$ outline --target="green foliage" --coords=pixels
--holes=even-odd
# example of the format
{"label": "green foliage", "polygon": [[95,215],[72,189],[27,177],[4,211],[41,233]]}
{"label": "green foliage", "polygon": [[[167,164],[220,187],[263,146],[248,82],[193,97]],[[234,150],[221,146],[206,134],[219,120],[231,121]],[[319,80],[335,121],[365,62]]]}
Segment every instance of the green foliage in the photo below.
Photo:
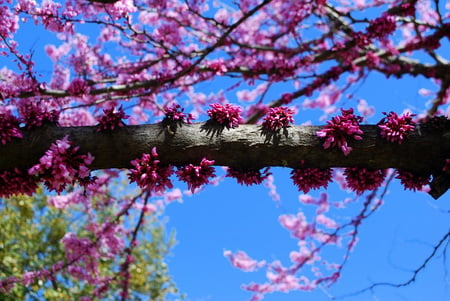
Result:
{"label": "green foliage", "polygon": [[[86,230],[86,225],[90,222],[81,206],[73,206],[64,210],[56,209],[47,205],[47,197],[42,188],[33,197],[27,196],[17,196],[7,199],[0,199],[0,280],[13,276],[21,278],[24,272],[31,271],[37,271],[51,267],[56,263],[65,261],[64,247],[60,241],[69,230],[81,237],[88,237],[93,235]],[[127,300],[147,300],[159,301],[166,300],[171,296],[177,299],[182,298],[170,276],[165,260],[175,242],[174,233],[167,234],[164,224],[158,214],[152,214],[148,213],[145,222],[140,228],[137,246],[132,249],[134,261],[130,266],[130,295]],[[84,296],[92,296],[94,286],[74,278],[65,272],[59,272],[53,281],[47,280],[37,280],[27,287],[20,283],[7,293],[0,293],[0,300],[78,300]],[[109,276],[113,279],[106,294],[102,300],[119,300],[121,279],[119,273],[123,258],[102,259],[98,263],[101,276]],[[93,215],[95,220],[99,224],[113,219],[116,212],[104,206],[104,210],[96,210]],[[109,197],[106,192],[90,202],[100,204]],[[127,218],[127,224],[133,226],[138,219],[131,213]]]}

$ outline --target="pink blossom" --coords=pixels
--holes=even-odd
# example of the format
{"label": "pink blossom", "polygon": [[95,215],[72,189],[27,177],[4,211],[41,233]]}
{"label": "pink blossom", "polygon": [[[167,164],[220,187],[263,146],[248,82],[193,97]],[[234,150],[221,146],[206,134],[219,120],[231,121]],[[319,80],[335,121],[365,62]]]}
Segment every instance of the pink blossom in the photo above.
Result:
{"label": "pink blossom", "polygon": [[343,115],[333,117],[331,121],[327,121],[328,124],[321,130],[316,133],[318,137],[325,138],[323,146],[326,150],[331,147],[339,147],[346,156],[352,151],[352,148],[348,146],[347,138],[351,138],[355,140],[362,140],[361,134],[364,132],[360,128],[359,124],[362,120],[362,117],[353,115],[353,108],[347,110],[341,109]]}
{"label": "pink blossom", "polygon": [[269,190],[269,195],[275,202],[279,202],[280,200],[280,196],[277,192],[276,186],[274,183],[275,181],[273,175],[269,175],[266,180],[264,186],[268,188]]}
{"label": "pink blossom", "polygon": [[226,177],[231,177],[236,179],[239,184],[243,185],[243,184],[247,185],[247,186],[256,184],[256,185],[260,184],[272,174],[269,171],[269,167],[265,168],[262,173],[260,170],[258,170],[238,169],[229,167],[227,170],[227,174]]}
{"label": "pink blossom", "polygon": [[316,222],[319,224],[326,226],[327,228],[334,229],[338,228],[338,224],[332,219],[328,217],[323,214],[320,214],[316,216]]}
{"label": "pink blossom", "polygon": [[75,233],[69,232],[64,235],[61,241],[64,246],[66,258],[68,262],[73,262],[67,269],[72,276],[81,280],[89,281],[93,282],[96,276],[99,272],[99,259],[101,256],[94,246],[95,246],[89,238],[80,238]]}
{"label": "pink blossom", "polygon": [[416,115],[412,114],[406,113],[399,117],[395,112],[391,112],[387,114],[383,112],[384,115],[387,115],[377,124],[381,131],[380,134],[382,138],[392,143],[396,143],[401,144],[402,142],[407,136],[409,132],[414,131],[415,125],[414,127],[415,122],[411,119]]}
{"label": "pink blossom", "polygon": [[26,172],[16,168],[12,171],[0,171],[0,197],[4,197],[7,198],[13,195],[22,194],[32,195],[36,191],[37,187],[37,181]]}
{"label": "pink blossom", "polygon": [[152,154],[148,154],[144,153],[140,159],[136,159],[130,162],[136,169],[130,169],[130,173],[128,175],[131,183],[136,182],[139,187],[152,191],[157,192],[164,192],[166,188],[172,188],[173,186],[169,178],[172,174],[173,170],[172,166],[159,166],[158,153],[157,155],[156,147],[153,147],[151,153]]}
{"label": "pink blossom", "polygon": [[211,166],[214,164],[214,160],[208,160],[205,158],[203,158],[198,166],[191,164],[178,168],[177,175],[180,180],[186,182],[188,186],[192,193],[198,188],[201,186],[209,183],[209,178],[215,177],[214,169],[215,168]]}
{"label": "pink blossom", "polygon": [[246,272],[251,272],[265,265],[265,261],[261,261],[259,262],[249,257],[245,252],[241,251],[239,251],[234,254],[233,255],[231,251],[227,250],[222,254],[230,260],[233,266],[242,270]]}
{"label": "pink blossom", "polygon": [[116,110],[113,108],[103,110],[103,115],[97,118],[98,122],[99,122],[98,126],[97,131],[112,131],[115,129],[119,127],[123,127],[125,125],[122,119],[126,119],[130,116],[127,116],[123,110],[122,106],[121,106]]}
{"label": "pink blossom", "polygon": [[28,129],[39,127],[45,124],[57,124],[59,116],[59,112],[55,110],[49,109],[46,107],[44,103],[40,103],[28,102],[19,106],[19,112],[25,124],[25,127]]}
{"label": "pink blossom", "polygon": [[89,93],[90,89],[89,84],[88,86],[87,82],[80,78],[75,78],[70,84],[67,90],[72,95],[77,96],[86,95]]}
{"label": "pink blossom", "polygon": [[47,202],[49,205],[54,207],[58,209],[64,209],[70,205],[73,204],[85,203],[86,197],[83,191],[79,190],[76,191],[68,193],[65,195],[60,195],[52,196],[48,197]]}
{"label": "pink blossom", "polygon": [[3,110],[3,112],[0,112],[0,140],[1,144],[5,144],[10,141],[14,138],[22,138],[23,136],[19,126],[20,122],[18,118],[17,118],[13,115],[7,110]]}
{"label": "pink blossom", "polygon": [[308,193],[312,189],[318,189],[321,187],[327,188],[328,184],[331,180],[332,172],[330,168],[325,169],[321,169],[312,167],[304,167],[304,162],[302,159],[301,164],[302,167],[295,169],[291,171],[291,178],[296,186],[297,186],[299,191],[303,191],[304,193]]}
{"label": "pink blossom", "polygon": [[66,111],[62,112],[59,116],[59,119],[58,124],[61,126],[93,126],[97,124],[97,120],[92,116],[91,112],[83,108],[79,108],[74,110]]}
{"label": "pink blossom", "polygon": [[307,223],[305,215],[300,211],[297,216],[293,215],[283,215],[279,216],[279,221],[281,225],[290,231],[293,236],[301,240],[305,239],[309,236],[315,233],[315,229],[313,225]]}
{"label": "pink blossom", "polygon": [[345,169],[344,174],[348,187],[359,194],[360,194],[367,190],[373,190],[379,187],[383,182],[386,175],[386,170],[382,170],[380,169],[376,170],[372,170],[360,167],[350,167]]}
{"label": "pink blossom", "polygon": [[183,108],[178,104],[173,104],[172,106],[168,106],[164,108],[165,113],[165,117],[162,124],[175,122],[176,124],[180,125],[183,123],[191,124],[193,119],[194,119],[192,115],[190,114],[186,115],[184,112],[184,108]]}
{"label": "pink blossom", "polygon": [[230,104],[220,105],[222,104],[210,104],[211,109],[207,110],[207,113],[211,120],[217,122],[219,125],[224,126],[228,129],[233,128],[237,128],[242,121],[240,116],[241,108],[238,106]]}
{"label": "pink blossom", "polygon": [[408,171],[402,170],[397,170],[397,174],[396,178],[400,180],[402,185],[403,185],[405,190],[407,189],[410,190],[414,191],[418,190],[422,190],[424,186],[430,184],[430,176],[428,175],[418,175]]}
{"label": "pink blossom", "polygon": [[183,202],[182,197],[182,193],[180,189],[176,188],[171,191],[166,192],[164,195],[164,199],[165,203],[170,203],[176,201],[180,202],[181,203]]}
{"label": "pink blossom", "polygon": [[282,129],[285,129],[291,125],[294,121],[293,116],[295,110],[285,107],[276,107],[274,108],[270,108],[268,112],[263,121],[262,126],[265,130],[276,132]]}
{"label": "pink blossom", "polygon": [[73,147],[67,136],[61,139],[52,144],[43,157],[40,158],[40,163],[35,165],[29,169],[29,174],[38,176],[42,179],[49,190],[54,190],[59,193],[65,188],[67,184],[74,184],[77,180],[82,184],[88,183],[90,179],[88,179],[90,171],[86,166],[91,164],[94,158],[90,153],[83,155],[78,154],[79,147]]}
{"label": "pink blossom", "polygon": [[383,38],[390,34],[394,32],[396,28],[395,19],[395,17],[387,14],[384,15],[374,20],[371,20],[369,25],[367,28],[368,37],[373,38],[379,38],[377,39]]}

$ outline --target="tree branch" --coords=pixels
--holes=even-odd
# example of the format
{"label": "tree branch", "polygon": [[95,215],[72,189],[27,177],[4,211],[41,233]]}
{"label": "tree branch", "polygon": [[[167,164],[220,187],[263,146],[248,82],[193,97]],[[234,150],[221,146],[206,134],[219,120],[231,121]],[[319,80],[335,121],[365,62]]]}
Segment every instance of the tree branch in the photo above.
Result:
{"label": "tree branch", "polygon": [[175,134],[159,124],[153,124],[123,127],[111,132],[98,132],[96,127],[46,127],[24,132],[24,139],[15,139],[7,144],[0,146],[0,170],[10,170],[15,167],[28,168],[37,163],[40,158],[54,141],[67,135],[74,144],[80,146],[80,153],[90,153],[96,157],[91,166],[92,169],[122,168],[131,168],[130,161],[150,151],[152,147],[157,147],[162,164],[183,165],[191,163],[197,163],[204,157],[215,160],[215,165],[239,167],[253,167],[276,166],[295,168],[300,167],[300,160],[304,160],[309,165],[321,168],[357,166],[376,169],[393,168],[405,169],[422,174],[441,170],[445,159],[450,156],[450,128],[436,129],[422,125],[409,135],[406,141],[399,145],[389,143],[379,137],[377,125],[364,125],[360,127],[364,131],[363,140],[348,142],[353,150],[347,157],[338,149],[323,149],[323,141],[315,134],[323,126],[293,126],[288,128],[286,132],[271,136],[263,135],[259,125],[241,125],[237,128],[230,130],[210,127],[204,122],[178,127]]}

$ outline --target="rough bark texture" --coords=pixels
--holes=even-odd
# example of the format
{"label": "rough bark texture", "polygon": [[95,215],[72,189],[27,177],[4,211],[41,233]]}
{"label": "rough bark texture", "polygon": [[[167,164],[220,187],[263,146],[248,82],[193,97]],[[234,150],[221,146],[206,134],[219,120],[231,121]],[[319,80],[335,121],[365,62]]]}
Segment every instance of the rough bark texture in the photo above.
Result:
{"label": "rough bark texture", "polygon": [[[54,141],[68,135],[75,145],[79,145],[81,154],[89,152],[95,156],[91,169],[129,168],[131,160],[140,157],[143,152],[150,152],[151,147],[157,147],[162,164],[183,165],[190,163],[196,164],[204,157],[215,160],[216,165],[239,167],[251,167],[278,166],[294,168],[298,167],[301,159],[311,166],[322,168],[359,166],[374,169],[395,168],[405,169],[420,174],[432,173],[441,176],[440,182],[446,187],[434,190],[447,190],[449,181],[441,172],[445,159],[450,157],[450,128],[437,129],[419,125],[401,145],[388,143],[380,137],[376,125],[360,126],[364,133],[362,141],[349,141],[353,150],[347,157],[337,148],[324,150],[322,146],[323,140],[315,135],[322,126],[293,126],[275,135],[263,134],[260,125],[241,125],[235,129],[222,129],[203,123],[179,126],[175,132],[159,124],[129,126],[110,132],[98,132],[96,127],[46,127],[30,131],[24,131],[24,139],[17,139],[5,145],[0,145],[0,170],[9,170],[15,167],[28,168],[37,163],[40,158]],[[443,191],[435,193],[440,195]]]}

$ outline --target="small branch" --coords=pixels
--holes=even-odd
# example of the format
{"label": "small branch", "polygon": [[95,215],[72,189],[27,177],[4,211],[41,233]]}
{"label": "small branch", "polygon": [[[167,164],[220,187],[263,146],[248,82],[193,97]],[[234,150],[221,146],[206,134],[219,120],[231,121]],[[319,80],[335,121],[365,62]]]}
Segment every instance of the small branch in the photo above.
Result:
{"label": "small branch", "polygon": [[[415,282],[418,275],[428,264],[436,255],[441,246],[447,241],[447,247],[450,240],[450,231],[444,235],[441,239],[434,247],[432,251],[428,257],[426,257],[422,264],[418,268],[414,270],[412,276],[407,280],[403,282],[399,283],[383,282],[379,282],[375,283],[370,286],[350,294],[345,295],[334,298],[334,300],[360,295],[365,292],[370,291],[377,287],[384,286],[388,286],[398,288],[410,285],[411,283]],[[445,253],[445,248],[443,252]]]}

